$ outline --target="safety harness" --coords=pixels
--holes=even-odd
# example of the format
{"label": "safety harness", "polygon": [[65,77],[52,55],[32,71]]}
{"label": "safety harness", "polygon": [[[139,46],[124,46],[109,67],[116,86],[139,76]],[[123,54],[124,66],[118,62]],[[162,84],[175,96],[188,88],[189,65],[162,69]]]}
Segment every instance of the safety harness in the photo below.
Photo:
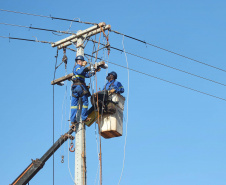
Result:
{"label": "safety harness", "polygon": [[[115,80],[109,85],[108,89],[110,89],[110,87],[114,84]],[[106,88],[107,84],[105,84],[104,90],[108,90]]]}
{"label": "safety harness", "polygon": [[[88,97],[91,96],[91,95],[88,89],[89,89],[88,85],[87,87],[85,83],[80,80],[76,78],[77,79],[73,80],[73,86],[78,86],[78,85],[82,88],[83,92],[79,97],[81,97],[87,94],[88,94]],[[74,97],[78,97],[76,96],[75,96],[72,92],[72,96]],[[87,88],[82,87],[84,86]]]}

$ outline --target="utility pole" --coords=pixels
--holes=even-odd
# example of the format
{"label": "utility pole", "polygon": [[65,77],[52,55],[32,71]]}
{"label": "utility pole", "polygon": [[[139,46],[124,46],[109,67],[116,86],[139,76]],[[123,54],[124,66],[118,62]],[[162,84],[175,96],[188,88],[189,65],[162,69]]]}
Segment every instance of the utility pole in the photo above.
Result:
{"label": "utility pole", "polygon": [[[85,123],[82,123],[81,115],[82,107],[82,102],[80,97],[78,106],[79,108],[76,116],[78,124],[76,124],[76,128],[75,135],[76,133],[75,156],[75,185],[87,185],[86,164],[86,140],[85,127]],[[77,51],[77,56],[80,55],[84,56],[84,44],[83,44],[85,39],[102,32],[103,31],[108,30],[112,27],[102,22],[97,25],[91,27],[87,29],[78,31],[77,34],[75,34],[52,44],[52,48],[57,46],[59,50],[60,49],[65,48],[73,43],[76,43]],[[60,78],[59,82],[60,81],[71,79],[72,75],[71,74],[64,77]],[[54,81],[50,83],[53,85],[58,84]]]}
{"label": "utility pole", "polygon": [[[79,108],[76,116],[78,124],[76,126],[76,135],[75,154],[75,184],[78,185],[86,185],[86,147],[85,128],[85,123],[82,123],[81,112],[82,108],[82,104],[81,97],[79,99],[79,104],[78,106]],[[77,38],[77,56],[80,55],[84,57],[84,48],[83,39],[84,38],[81,37]],[[78,33],[80,32],[82,31],[78,31]]]}

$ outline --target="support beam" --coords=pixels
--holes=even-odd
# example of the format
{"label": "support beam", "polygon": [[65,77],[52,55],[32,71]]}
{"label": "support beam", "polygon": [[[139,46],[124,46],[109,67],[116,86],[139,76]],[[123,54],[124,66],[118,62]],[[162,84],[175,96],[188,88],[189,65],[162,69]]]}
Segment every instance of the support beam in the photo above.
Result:
{"label": "support beam", "polygon": [[[67,75],[54,80],[55,81],[51,81],[51,85],[60,84],[58,83],[62,82],[66,80],[70,80],[73,76],[73,73],[71,73]],[[96,66],[94,66],[95,70],[97,68],[105,68],[105,62],[103,61],[99,62],[98,62]],[[91,68],[90,65],[89,67],[87,67],[90,72]]]}
{"label": "support beam", "polygon": [[81,37],[84,37],[85,34],[89,34],[88,33],[98,29],[98,28],[102,27],[104,28],[102,29],[107,29],[103,27],[106,26],[107,25],[103,22],[99,23],[99,24],[84,30],[79,32],[76,33],[78,34],[72,35],[66,38],[56,42],[50,45],[53,47],[55,47],[63,44],[64,43],[69,41],[69,42],[74,39]]}
{"label": "support beam", "polygon": [[[101,28],[99,28],[95,30],[88,33],[82,35],[83,38],[90,37],[99,33],[102,32],[102,30],[103,29],[104,32],[106,30],[110,30],[111,26],[109,25],[107,25],[102,27],[102,29]],[[75,43],[79,40],[76,38],[68,40],[63,43],[59,45],[58,44],[58,49],[61,49],[70,45],[73,43]]]}

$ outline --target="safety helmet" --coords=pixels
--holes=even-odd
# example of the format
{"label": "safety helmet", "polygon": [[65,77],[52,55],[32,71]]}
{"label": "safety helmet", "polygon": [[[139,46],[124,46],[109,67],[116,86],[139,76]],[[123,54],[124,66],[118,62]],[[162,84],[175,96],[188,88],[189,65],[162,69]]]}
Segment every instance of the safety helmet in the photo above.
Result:
{"label": "safety helmet", "polygon": [[107,74],[109,75],[107,76],[112,75],[113,75],[116,80],[117,78],[117,73],[113,71]]}
{"label": "safety helmet", "polygon": [[84,57],[82,55],[78,55],[75,59],[75,61],[80,60],[84,61]]}

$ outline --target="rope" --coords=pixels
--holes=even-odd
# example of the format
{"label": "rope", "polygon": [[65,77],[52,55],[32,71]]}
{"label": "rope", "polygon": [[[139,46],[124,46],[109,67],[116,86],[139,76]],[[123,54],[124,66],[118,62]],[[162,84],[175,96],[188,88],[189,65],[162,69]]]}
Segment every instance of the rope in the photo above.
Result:
{"label": "rope", "polygon": [[[98,93],[97,93],[97,104],[98,120],[98,124],[99,138],[100,144],[99,142],[100,148],[99,156],[100,166],[100,185],[102,185],[102,156],[101,145],[101,141],[100,128],[99,113],[99,106],[98,101],[99,103],[98,94]],[[99,44],[100,46],[101,31],[100,33],[98,47],[97,49],[95,62],[96,62],[98,54]],[[96,93],[97,91],[98,92],[97,89],[97,77],[96,72],[95,70],[96,84]]]}
{"label": "rope", "polygon": [[[100,161],[100,185],[102,185],[102,157],[101,142],[101,136],[100,129],[99,110],[99,105],[98,92],[97,95],[97,103],[98,119],[98,129],[99,133],[100,147],[99,159]],[[98,45],[98,48],[96,54],[96,59],[97,61],[97,57],[99,49],[101,35],[101,31],[100,34]],[[95,71],[96,83],[96,93],[97,91],[97,76]],[[101,116],[101,120],[102,122],[103,112],[103,107],[102,105]],[[106,38],[106,39],[108,43],[108,38],[105,34],[104,32],[103,32]],[[109,58],[109,52],[108,54],[108,60]],[[105,78],[105,82],[106,84],[106,80]],[[105,97],[105,94],[104,95]],[[95,181],[96,183],[96,180]]]}
{"label": "rope", "polygon": [[[99,155],[100,167],[100,185],[102,185],[102,159],[101,144],[101,140],[100,127],[99,112],[99,106],[98,101],[99,103],[98,94],[97,92],[97,104],[98,118],[98,125],[99,139],[99,143],[100,141],[99,145],[100,149]],[[96,78],[96,93],[97,91],[97,76]],[[95,71],[95,75],[96,77],[96,73]]]}
{"label": "rope", "polygon": [[[103,114],[103,106],[102,108],[101,117],[101,121],[103,118],[102,119]],[[109,56],[109,51],[108,54],[107,64],[108,66]],[[105,94],[106,91],[104,91],[104,95],[103,99],[105,99],[106,92]],[[108,67],[106,71],[106,77],[108,74]],[[106,84],[106,80],[107,80],[105,77],[105,83],[103,84]]]}
{"label": "rope", "polygon": [[118,185],[120,184],[122,177],[124,169],[125,159],[126,150],[127,136],[128,120],[128,109],[129,105],[128,107],[129,97],[129,77],[128,62],[127,57],[124,46],[124,35],[123,38],[122,43],[125,56],[127,65],[128,77],[128,86],[127,101],[127,113],[126,128],[125,142],[124,147],[124,152],[123,165],[121,173],[120,179],[118,183]]}
{"label": "rope", "polygon": [[[67,110],[66,112],[67,106],[67,80],[65,83],[65,91],[64,98],[62,104],[62,109],[61,124],[61,134],[62,136],[64,132],[65,134],[66,126],[65,128],[66,124],[66,114]],[[65,77],[67,74],[67,69],[65,69]],[[63,122],[65,123],[64,130],[63,132]],[[65,153],[65,145],[64,147],[64,151],[63,153]],[[61,149],[61,154],[62,156],[62,147]],[[65,116],[64,113],[64,109],[65,111]],[[65,108],[64,106],[65,104]]]}
{"label": "rope", "polygon": [[[95,137],[97,146],[97,150],[98,164],[96,175],[96,177],[94,183],[96,185],[96,182],[99,170],[100,165],[99,160],[99,156],[98,141],[97,136],[96,123],[95,126]],[[96,75],[95,78],[92,83],[91,78],[90,79],[90,86],[92,90],[92,94],[94,94],[94,82],[96,79]],[[94,41],[93,43],[93,47],[92,56],[90,57],[91,61],[92,64],[92,59],[94,58],[93,55],[95,52],[94,52],[96,49]],[[95,105],[94,103],[94,110],[97,110],[96,106]],[[95,118],[96,116],[96,111],[95,112]],[[94,101],[94,96],[93,98],[93,103]],[[96,40],[96,36],[95,34],[95,38]],[[99,184],[99,179],[98,182]]]}

